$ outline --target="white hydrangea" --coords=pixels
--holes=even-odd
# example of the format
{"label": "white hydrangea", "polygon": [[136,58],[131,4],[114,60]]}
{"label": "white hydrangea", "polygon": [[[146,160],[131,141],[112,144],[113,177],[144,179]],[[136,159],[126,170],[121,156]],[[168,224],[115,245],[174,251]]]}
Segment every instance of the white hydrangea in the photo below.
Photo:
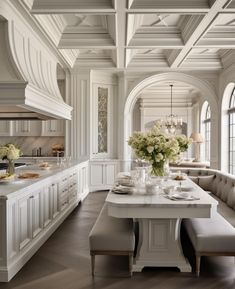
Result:
{"label": "white hydrangea", "polygon": [[11,160],[15,160],[19,158],[22,154],[21,150],[15,147],[15,145],[11,144],[7,144],[3,146],[0,146],[0,158],[4,160],[4,159]]}
{"label": "white hydrangea", "polygon": [[137,157],[148,161],[152,164],[157,163],[161,163],[167,160],[175,162],[179,157],[181,152],[185,151],[188,147],[191,142],[191,139],[189,139],[185,136],[170,136],[165,134],[161,132],[158,126],[155,126],[153,129],[145,133],[138,132],[134,132],[133,136],[129,138],[128,143],[133,149]]}

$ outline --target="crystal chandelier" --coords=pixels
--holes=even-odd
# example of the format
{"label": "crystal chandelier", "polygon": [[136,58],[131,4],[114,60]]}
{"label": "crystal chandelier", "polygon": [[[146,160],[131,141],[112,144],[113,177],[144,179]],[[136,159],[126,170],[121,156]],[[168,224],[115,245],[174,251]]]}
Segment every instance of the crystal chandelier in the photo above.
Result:
{"label": "crystal chandelier", "polygon": [[181,129],[182,125],[182,118],[177,116],[173,114],[172,96],[173,85],[172,84],[170,85],[171,89],[171,111],[170,115],[167,116],[166,119],[161,121],[161,124],[166,133],[173,134],[175,134],[177,129]]}

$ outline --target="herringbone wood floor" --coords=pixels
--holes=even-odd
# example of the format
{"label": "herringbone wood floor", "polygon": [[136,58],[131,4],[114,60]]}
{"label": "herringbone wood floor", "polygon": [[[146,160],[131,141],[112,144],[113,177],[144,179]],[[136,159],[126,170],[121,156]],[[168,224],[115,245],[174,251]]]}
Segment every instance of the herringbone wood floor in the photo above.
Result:
{"label": "herringbone wood floor", "polygon": [[[140,273],[134,273],[132,278],[127,277],[128,267],[126,257],[117,257],[97,256],[96,271],[96,275],[94,279],[90,275],[90,259],[89,252],[88,235],[105,199],[106,192],[96,192],[90,194],[87,198],[65,221],[61,226],[21,270],[9,283],[0,283],[0,289],[12,288],[23,289],[117,289],[121,288],[136,289],[148,288],[149,289],[184,289],[188,288],[193,289],[235,289],[235,268],[234,259],[230,257],[225,257],[203,258],[201,277],[197,279],[193,273],[181,273],[175,268],[146,268]],[[183,239],[183,244],[187,255],[193,265],[193,251],[187,239]]]}

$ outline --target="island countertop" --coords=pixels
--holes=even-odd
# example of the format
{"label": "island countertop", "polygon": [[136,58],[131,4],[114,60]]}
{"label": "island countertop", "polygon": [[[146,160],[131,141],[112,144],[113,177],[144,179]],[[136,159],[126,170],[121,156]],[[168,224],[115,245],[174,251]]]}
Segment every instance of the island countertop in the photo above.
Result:
{"label": "island countertop", "polygon": [[[46,179],[50,180],[58,174],[59,174],[76,166],[78,166],[83,163],[88,162],[88,159],[77,159],[79,160],[74,160],[67,164],[58,165],[54,162],[49,163],[50,167],[49,169],[44,169],[40,168],[38,164],[26,166],[24,167],[16,168],[16,173],[14,178],[13,179],[5,180],[1,180],[0,183],[0,199],[8,199],[13,197],[21,191],[23,191],[26,189],[30,189],[31,186],[35,186],[36,184],[40,185],[40,182],[45,181]],[[18,175],[26,172],[37,173],[39,174],[39,177],[31,179],[22,179],[18,178]]]}

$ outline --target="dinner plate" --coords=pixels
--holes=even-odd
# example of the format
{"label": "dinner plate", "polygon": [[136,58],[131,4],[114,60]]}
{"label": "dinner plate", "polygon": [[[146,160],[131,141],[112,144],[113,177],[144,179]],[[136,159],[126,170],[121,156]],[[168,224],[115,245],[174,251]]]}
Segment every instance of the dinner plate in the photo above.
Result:
{"label": "dinner plate", "polygon": [[198,200],[201,198],[190,195],[178,194],[174,194],[170,196],[169,195],[165,195],[165,197],[171,200],[178,201],[176,200],[181,201],[179,200],[184,201],[189,201]]}
{"label": "dinner plate", "polygon": [[171,194],[173,195],[169,196],[175,199],[185,199],[189,197],[190,195],[186,193],[174,193],[176,194]]}
{"label": "dinner plate", "polygon": [[114,193],[119,194],[129,194],[133,193],[133,189],[130,187],[119,186],[112,189],[113,194]]}
{"label": "dinner plate", "polygon": [[177,191],[186,192],[188,192],[193,190],[193,187],[187,186],[181,186],[181,188],[177,186]]}

